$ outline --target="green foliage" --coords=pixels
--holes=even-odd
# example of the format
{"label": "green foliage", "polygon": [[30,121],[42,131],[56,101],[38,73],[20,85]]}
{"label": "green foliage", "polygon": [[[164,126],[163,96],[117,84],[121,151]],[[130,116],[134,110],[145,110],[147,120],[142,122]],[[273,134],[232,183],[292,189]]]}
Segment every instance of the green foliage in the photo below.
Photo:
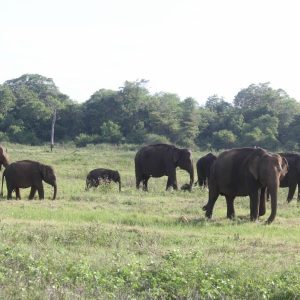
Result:
{"label": "green foliage", "polygon": [[5,132],[8,139],[13,142],[34,144],[49,142],[53,111],[57,111],[57,120],[55,126],[55,141],[62,142],[75,141],[76,145],[81,146],[98,143],[109,143],[116,144],[121,143],[142,144],[156,140],[160,140],[186,147],[194,148],[196,144],[199,148],[207,150],[256,145],[275,151],[282,149],[298,151],[300,143],[298,136],[300,120],[300,104],[283,90],[271,88],[269,83],[252,84],[238,92],[234,99],[233,104],[225,101],[223,97],[215,95],[209,96],[204,106],[199,106],[194,98],[187,98],[182,101],[175,93],[162,92],[151,95],[147,88],[147,81],[143,79],[132,82],[127,81],[117,91],[105,89],[98,90],[85,102],[81,104],[76,103],[60,92],[51,79],[37,74],[26,74],[18,78],[6,81],[0,88],[0,131]]}
{"label": "green foliage", "polygon": [[96,142],[100,140],[98,135],[89,135],[82,133],[77,136],[76,136],[74,141],[76,146],[79,147],[84,147],[88,145],[89,144],[93,144],[98,143]]}
{"label": "green foliage", "polygon": [[101,133],[100,138],[103,142],[108,143],[113,143],[113,144],[121,142],[122,138],[122,134],[120,128],[120,126],[111,121],[107,121],[109,122],[105,122],[101,125],[100,130]]}
{"label": "green foliage", "polygon": [[212,144],[214,148],[218,150],[221,149],[231,148],[235,145],[237,138],[234,134],[234,133],[228,130],[224,129],[223,130],[213,133],[213,142]]}
{"label": "green foliage", "polygon": [[168,139],[167,137],[155,134],[146,134],[145,139],[144,143],[145,142],[147,144],[154,144],[165,143],[169,144],[171,143]]}

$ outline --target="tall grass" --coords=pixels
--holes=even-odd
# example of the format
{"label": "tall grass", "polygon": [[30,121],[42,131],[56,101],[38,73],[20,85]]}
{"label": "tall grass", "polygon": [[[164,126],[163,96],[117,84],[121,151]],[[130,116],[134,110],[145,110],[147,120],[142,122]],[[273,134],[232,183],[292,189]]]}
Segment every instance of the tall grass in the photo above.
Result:
{"label": "tall grass", "polygon": [[[149,179],[149,193],[135,190],[134,166],[133,159],[137,147],[90,146],[80,149],[69,146],[57,146],[51,153],[48,147],[33,147],[9,144],[8,148],[11,162],[22,159],[34,159],[53,166],[57,174],[58,188],[58,200],[51,201],[52,188],[44,183],[46,200],[27,200],[29,189],[20,191],[24,200],[0,200],[0,297],[4,299],[227,299],[297,299],[300,294],[299,272],[300,268],[300,237],[299,233],[300,209],[295,200],[289,204],[285,203],[287,189],[280,189],[278,213],[274,223],[269,226],[263,225],[270,212],[270,207],[259,223],[250,223],[249,218],[249,198],[236,198],[236,219],[232,221],[226,219],[225,199],[221,196],[217,201],[212,221],[207,221],[201,208],[207,201],[207,191],[196,188],[191,193],[180,191],[165,191],[166,178]],[[85,191],[85,179],[88,172],[97,166],[119,170],[122,178],[123,191],[119,194],[117,183]],[[177,170],[179,186],[189,181],[189,175],[183,171]],[[205,153],[194,153],[195,161]]]}

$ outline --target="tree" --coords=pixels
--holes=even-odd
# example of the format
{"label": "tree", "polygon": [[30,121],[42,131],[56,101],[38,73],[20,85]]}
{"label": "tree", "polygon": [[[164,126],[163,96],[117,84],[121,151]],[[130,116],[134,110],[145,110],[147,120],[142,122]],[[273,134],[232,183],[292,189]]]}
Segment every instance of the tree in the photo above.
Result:
{"label": "tree", "polygon": [[119,122],[122,111],[121,106],[121,100],[118,95],[117,91],[108,90],[104,89],[100,89],[99,91],[95,92],[87,102],[83,104],[82,109],[82,116],[85,127],[84,129],[87,134],[97,134],[99,130],[99,125],[110,120],[115,123]]}
{"label": "tree", "polygon": [[179,105],[181,109],[180,124],[180,129],[178,135],[177,143],[184,146],[193,146],[195,143],[195,139],[199,132],[197,114],[198,105],[196,101],[192,98],[187,98],[183,101]]}
{"label": "tree", "polygon": [[0,85],[0,123],[14,107],[16,103],[16,100],[14,96],[12,91],[10,90],[8,86],[4,85]]}
{"label": "tree", "polygon": [[[6,81],[2,87],[2,98],[0,93],[0,99],[4,100],[5,105],[3,105],[6,112],[9,110],[9,116],[8,113],[0,125],[2,130],[7,131],[11,128],[13,140],[17,138],[19,142],[27,143],[50,140],[49,139],[51,127],[51,122],[54,109],[56,109],[58,116],[64,108],[66,104],[71,104],[72,102],[67,96],[59,92],[52,79],[35,74],[26,74],[18,78]],[[22,139],[20,132],[18,135],[16,128],[20,129],[22,133]],[[23,124],[20,126],[20,122]]]}
{"label": "tree", "polygon": [[234,133],[229,130],[224,129],[213,133],[213,140],[212,144],[213,148],[217,149],[217,150],[221,149],[232,148],[235,144],[237,140],[237,137]]}
{"label": "tree", "polygon": [[120,130],[120,126],[117,124],[111,121],[109,121],[103,123],[100,128],[101,133],[100,138],[102,142],[111,143],[119,143],[122,139],[122,134]]}
{"label": "tree", "polygon": [[161,136],[165,136],[173,142],[177,141],[180,128],[180,116],[181,112],[180,105],[180,98],[176,94],[166,93],[161,93],[155,94],[151,104],[149,107],[149,123],[148,128],[150,132]]}

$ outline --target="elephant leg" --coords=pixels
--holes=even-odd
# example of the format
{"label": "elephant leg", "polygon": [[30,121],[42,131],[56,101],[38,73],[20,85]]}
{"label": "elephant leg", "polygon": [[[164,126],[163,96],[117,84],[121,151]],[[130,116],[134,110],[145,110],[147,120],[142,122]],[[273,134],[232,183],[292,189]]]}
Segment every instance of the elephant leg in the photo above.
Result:
{"label": "elephant leg", "polygon": [[140,188],[140,184],[142,180],[143,179],[139,176],[136,176],[136,189],[138,190]]}
{"label": "elephant leg", "polygon": [[171,185],[172,187],[171,181],[169,176],[167,180],[166,190],[168,190]]}
{"label": "elephant leg", "polygon": [[43,185],[41,182],[37,187],[39,198],[40,200],[44,199],[44,190]]}
{"label": "elephant leg", "polygon": [[227,205],[227,218],[231,219],[235,217],[234,201],[235,197],[233,196],[225,196]]}
{"label": "elephant leg", "polygon": [[287,202],[291,202],[291,200],[292,200],[295,193],[296,188],[297,184],[297,183],[290,185],[289,188],[288,193]]}
{"label": "elephant leg", "polygon": [[16,196],[17,201],[18,199],[21,200],[20,189],[21,188],[15,188]]}
{"label": "elephant leg", "polygon": [[270,199],[270,194],[268,188],[266,188],[266,199],[269,203]]}
{"label": "elephant leg", "polygon": [[150,177],[149,176],[145,176],[143,180],[143,190],[148,192],[148,181]]}
{"label": "elephant leg", "polygon": [[210,190],[209,191],[209,199],[206,205],[205,205],[201,208],[206,211],[205,215],[207,218],[211,218],[212,216],[213,209],[216,201],[219,195],[218,191],[213,191],[212,189]]}
{"label": "elephant leg", "polygon": [[176,171],[175,169],[169,174],[166,188],[167,191],[170,188],[168,187],[173,187],[174,190],[178,190],[177,181],[176,175]]}
{"label": "elephant leg", "polygon": [[140,184],[140,180],[136,180],[136,189],[139,190]]}
{"label": "elephant leg", "polygon": [[32,200],[34,197],[37,190],[36,187],[32,186],[31,189],[29,196],[29,200]]}
{"label": "elephant leg", "polygon": [[257,189],[252,192],[251,191],[250,198],[250,217],[251,221],[257,221],[258,217],[259,209],[260,189],[257,190]]}
{"label": "elephant leg", "polygon": [[266,188],[262,188],[261,191],[260,195],[259,210],[259,216],[263,216],[266,212]]}
{"label": "elephant leg", "polygon": [[12,196],[13,188],[9,187],[7,187],[7,200],[12,200]]}
{"label": "elephant leg", "polygon": [[297,200],[299,203],[300,199],[300,183],[298,183],[298,195]]}
{"label": "elephant leg", "polygon": [[174,190],[178,190],[177,180],[175,178],[175,180],[172,185]]}

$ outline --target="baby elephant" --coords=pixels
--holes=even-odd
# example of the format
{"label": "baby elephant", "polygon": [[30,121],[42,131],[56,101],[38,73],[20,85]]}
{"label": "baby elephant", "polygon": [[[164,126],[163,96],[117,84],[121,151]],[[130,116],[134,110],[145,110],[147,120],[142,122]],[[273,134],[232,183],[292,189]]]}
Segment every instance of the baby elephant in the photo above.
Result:
{"label": "baby elephant", "polygon": [[29,196],[29,200],[33,199],[36,192],[37,191],[40,199],[44,199],[44,192],[43,181],[44,181],[54,187],[53,201],[56,197],[57,189],[56,177],[53,169],[50,165],[45,165],[36,161],[26,160],[15,162],[7,166],[3,173],[2,179],[1,190],[1,196],[3,196],[3,185],[4,179],[6,180],[7,192],[7,199],[12,199],[12,192],[15,191],[16,193],[16,199],[21,199],[20,188],[26,188],[31,187],[30,195]]}
{"label": "baby elephant", "polygon": [[92,170],[88,174],[86,180],[86,190],[87,190],[91,187],[96,187],[103,182],[104,183],[109,183],[112,181],[118,183],[119,183],[119,191],[121,191],[121,182],[120,175],[118,171],[111,170],[109,169],[100,168]]}

